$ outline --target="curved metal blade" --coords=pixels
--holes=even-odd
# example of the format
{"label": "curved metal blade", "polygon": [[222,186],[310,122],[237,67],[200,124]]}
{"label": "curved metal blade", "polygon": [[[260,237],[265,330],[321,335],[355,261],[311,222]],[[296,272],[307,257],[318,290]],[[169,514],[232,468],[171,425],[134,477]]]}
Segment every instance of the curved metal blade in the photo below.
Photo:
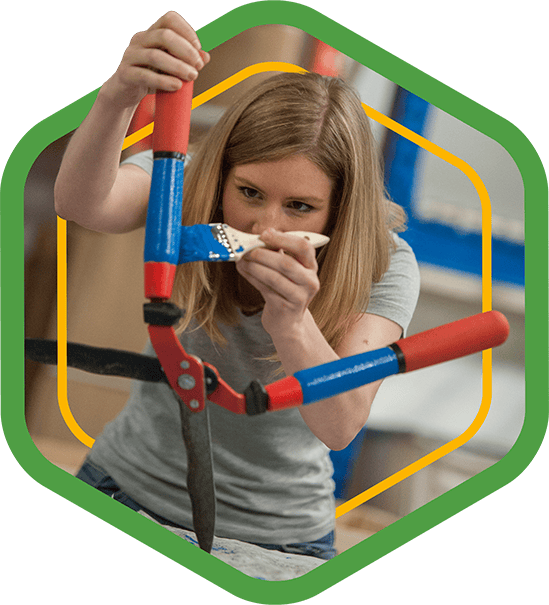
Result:
{"label": "curved metal blade", "polygon": [[212,547],[215,529],[216,509],[216,502],[209,420],[207,408],[200,412],[191,412],[183,401],[178,397],[182,424],[182,433],[187,453],[188,463],[187,486],[192,504],[193,524],[200,548],[209,553]]}

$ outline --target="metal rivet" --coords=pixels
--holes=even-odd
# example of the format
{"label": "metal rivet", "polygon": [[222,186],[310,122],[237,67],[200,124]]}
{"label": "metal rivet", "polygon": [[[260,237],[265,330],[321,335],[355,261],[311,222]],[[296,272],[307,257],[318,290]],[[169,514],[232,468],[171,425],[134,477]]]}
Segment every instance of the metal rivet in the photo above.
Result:
{"label": "metal rivet", "polygon": [[184,360],[182,362],[181,360],[180,367],[183,369],[188,369],[190,367],[190,363],[188,361]]}
{"label": "metal rivet", "polygon": [[191,375],[187,374],[183,374],[179,376],[178,380],[178,384],[182,389],[189,390],[194,388],[196,383],[194,378]]}
{"label": "metal rivet", "polygon": [[198,408],[200,404],[199,403],[196,399],[192,399],[189,404],[191,408],[196,409]]}

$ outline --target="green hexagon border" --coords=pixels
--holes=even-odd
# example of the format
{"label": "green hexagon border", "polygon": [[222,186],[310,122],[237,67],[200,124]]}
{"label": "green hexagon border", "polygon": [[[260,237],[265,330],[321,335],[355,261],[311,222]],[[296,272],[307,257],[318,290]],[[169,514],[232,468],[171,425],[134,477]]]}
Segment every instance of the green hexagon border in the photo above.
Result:
{"label": "green hexagon border", "polygon": [[204,48],[208,50],[252,27],[265,24],[283,24],[296,27],[323,41],[443,110],[501,144],[513,158],[522,175],[525,190],[526,276],[526,410],[523,428],[511,451],[498,463],[302,577],[282,582],[267,582],[249,577],[108,499],[50,463],[41,455],[30,438],[24,419],[23,190],[28,173],[37,157],[47,145],[78,127],[95,100],[96,90],[36,125],[21,140],[10,156],[1,182],[2,245],[12,253],[1,257],[2,285],[9,295],[2,299],[2,352],[3,370],[1,419],[7,442],[14,456],[29,475],[41,484],[238,597],[257,603],[292,603],[311,598],[512,481],[528,466],[541,445],[548,423],[547,330],[539,330],[539,323],[545,324],[548,308],[546,281],[538,276],[547,276],[547,180],[540,158],[526,137],[513,125],[497,115],[312,9],[296,3],[268,0],[238,7],[198,31]]}

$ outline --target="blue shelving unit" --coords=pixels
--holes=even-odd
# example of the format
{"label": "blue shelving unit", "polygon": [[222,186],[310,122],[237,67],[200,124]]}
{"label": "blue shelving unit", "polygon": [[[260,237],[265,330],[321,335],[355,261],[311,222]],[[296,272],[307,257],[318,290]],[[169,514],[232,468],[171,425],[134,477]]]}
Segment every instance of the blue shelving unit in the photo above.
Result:
{"label": "blue shelving unit", "polygon": [[[451,270],[478,276],[482,274],[481,261],[482,243],[480,233],[466,232],[459,228],[429,220],[422,219],[415,208],[413,196],[414,188],[417,181],[417,165],[421,150],[418,146],[401,135],[388,131],[385,147],[385,184],[391,198],[406,210],[408,217],[408,229],[401,235],[412,247],[419,262]],[[492,281],[520,287],[524,287],[524,245],[493,237],[492,242]],[[429,103],[404,89],[398,87],[391,118],[417,134],[424,135],[432,108]]]}
{"label": "blue shelving unit", "polygon": [[[408,217],[407,229],[401,235],[412,247],[419,263],[480,277],[482,273],[482,242],[480,233],[470,232],[431,220],[425,220],[419,214],[414,204],[414,191],[418,178],[418,162],[421,149],[407,138],[388,130],[384,150],[385,172],[385,185],[391,198],[405,209]],[[492,237],[492,282],[524,288],[524,245]],[[391,118],[419,135],[424,135],[433,109],[428,102],[399,87],[396,94]],[[363,429],[348,447],[338,452],[330,452],[334,468],[335,498],[347,498],[347,488],[352,477],[354,463],[359,456],[366,429]]]}

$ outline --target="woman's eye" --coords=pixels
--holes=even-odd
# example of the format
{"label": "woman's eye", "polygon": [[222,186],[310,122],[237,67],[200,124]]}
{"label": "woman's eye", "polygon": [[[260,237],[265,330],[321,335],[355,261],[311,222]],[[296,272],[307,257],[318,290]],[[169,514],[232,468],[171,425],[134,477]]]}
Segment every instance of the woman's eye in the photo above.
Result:
{"label": "woman's eye", "polygon": [[250,199],[255,199],[259,196],[259,192],[253,188],[247,187],[241,186],[243,187],[239,187],[240,192],[247,198]]}
{"label": "woman's eye", "polygon": [[304,213],[312,211],[314,208],[308,204],[305,203],[300,201],[294,201],[290,203],[291,210],[292,209],[298,211],[296,212]]}

